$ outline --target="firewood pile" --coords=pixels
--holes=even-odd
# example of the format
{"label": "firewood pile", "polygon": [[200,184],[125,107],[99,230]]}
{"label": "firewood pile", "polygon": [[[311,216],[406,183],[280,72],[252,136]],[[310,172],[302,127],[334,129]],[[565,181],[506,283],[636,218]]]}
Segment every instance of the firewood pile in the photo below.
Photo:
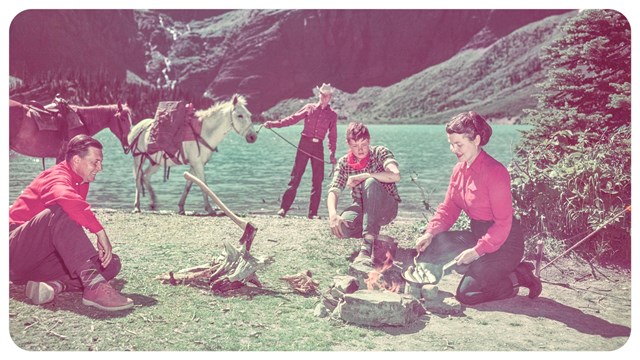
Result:
{"label": "firewood pile", "polygon": [[314,295],[319,293],[319,282],[315,281],[312,277],[311,271],[307,270],[307,271],[299,273],[295,275],[289,275],[279,278],[282,280],[286,281],[293,290],[303,295]]}
{"label": "firewood pile", "polygon": [[271,264],[275,261],[273,257],[254,257],[247,249],[246,243],[238,248],[225,241],[223,252],[218,256],[214,258],[210,264],[192,267],[173,272],[156,277],[164,284],[179,285],[185,285],[211,289],[210,290],[215,293],[222,293],[245,286],[248,282],[258,287],[262,287],[256,272]]}

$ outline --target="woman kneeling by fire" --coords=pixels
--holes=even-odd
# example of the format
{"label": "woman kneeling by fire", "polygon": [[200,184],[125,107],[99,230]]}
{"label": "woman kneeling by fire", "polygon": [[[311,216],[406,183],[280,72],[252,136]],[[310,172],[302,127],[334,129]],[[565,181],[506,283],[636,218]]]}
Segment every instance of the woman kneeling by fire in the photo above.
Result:
{"label": "woman kneeling by fire", "polygon": [[[434,264],[443,264],[454,259],[459,267],[468,265],[456,292],[456,297],[461,303],[472,305],[516,296],[520,287],[528,287],[528,297],[533,299],[540,295],[542,288],[541,281],[533,274],[534,264],[521,262],[524,252],[524,240],[519,222],[514,216],[512,204],[510,176],[506,167],[485,152],[482,147],[489,142],[492,131],[485,119],[475,112],[465,112],[453,117],[445,127],[451,151],[458,157],[458,164],[454,167],[444,202],[439,205],[435,214],[427,225],[424,232],[416,241],[415,247],[419,254],[418,261]],[[470,231],[448,231],[458,219],[463,210],[471,220]]]}

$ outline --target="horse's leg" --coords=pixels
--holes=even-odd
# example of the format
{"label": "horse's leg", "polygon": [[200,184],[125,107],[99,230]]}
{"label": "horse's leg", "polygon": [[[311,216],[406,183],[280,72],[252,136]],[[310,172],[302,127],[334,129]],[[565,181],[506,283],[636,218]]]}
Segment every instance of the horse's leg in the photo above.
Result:
{"label": "horse's leg", "polygon": [[[185,213],[184,207],[186,202],[186,199],[193,183],[192,182],[187,180],[182,194],[179,201],[178,205],[179,209],[178,213],[182,215],[186,214]],[[194,173],[193,167],[190,168],[190,173]]]}
{"label": "horse's leg", "polygon": [[[191,165],[190,172],[204,183],[206,184],[206,180],[204,170],[204,164],[195,164],[192,161]],[[211,207],[208,196],[203,190],[202,194],[203,196],[204,208],[206,213],[210,215],[216,215],[216,211]],[[187,181],[189,189],[192,183]],[[186,201],[186,193],[183,193],[184,198]],[[185,186],[185,191],[187,188]]]}
{"label": "horse's leg", "polygon": [[135,193],[134,206],[133,213],[140,213],[140,194],[143,190],[142,177],[142,168],[141,168],[144,158],[139,155],[134,157],[134,169],[133,167],[136,190]]}
{"label": "horse's leg", "polygon": [[151,185],[151,176],[159,170],[160,166],[159,164],[154,165],[149,163],[149,166],[145,169],[143,173],[143,177],[142,181],[149,194],[150,202],[150,210],[157,210],[157,197]]}

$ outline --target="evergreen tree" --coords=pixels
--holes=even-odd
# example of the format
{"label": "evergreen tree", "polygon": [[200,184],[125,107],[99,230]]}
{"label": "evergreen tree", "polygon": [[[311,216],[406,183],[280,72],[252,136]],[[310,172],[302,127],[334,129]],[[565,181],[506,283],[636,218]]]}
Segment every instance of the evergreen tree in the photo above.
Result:
{"label": "evergreen tree", "polygon": [[[523,133],[523,139],[512,165],[514,200],[529,238],[546,237],[570,240],[564,245],[569,246],[610,218],[630,203],[631,185],[631,138],[630,134],[631,44],[630,26],[625,16],[613,10],[589,10],[580,12],[563,26],[564,35],[552,43],[545,51],[544,60],[548,69],[546,81],[539,85],[541,90],[536,109],[526,110],[528,123],[534,127]],[[628,214],[598,233],[597,240],[584,247],[591,255],[602,256],[601,260],[612,259],[630,261],[630,215]]]}

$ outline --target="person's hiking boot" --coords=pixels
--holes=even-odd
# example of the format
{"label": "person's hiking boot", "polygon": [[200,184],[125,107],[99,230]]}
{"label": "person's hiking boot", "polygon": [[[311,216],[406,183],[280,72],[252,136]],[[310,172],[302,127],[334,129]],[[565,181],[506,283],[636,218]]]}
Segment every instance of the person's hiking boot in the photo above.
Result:
{"label": "person's hiking boot", "polygon": [[372,259],[372,251],[373,239],[363,239],[363,243],[362,244],[359,252],[353,262],[356,263],[356,262],[363,263],[371,263]]}
{"label": "person's hiking boot", "polygon": [[133,300],[123,296],[116,291],[109,283],[105,282],[99,284],[92,290],[85,288],[83,295],[82,304],[89,306],[93,306],[99,309],[107,311],[115,311],[128,309],[134,306]]}
{"label": "person's hiking boot", "polygon": [[277,213],[277,215],[283,218],[286,216],[286,211],[284,209],[280,208]]}
{"label": "person's hiking boot", "polygon": [[519,285],[526,287],[529,289],[528,297],[532,299],[537,298],[540,294],[542,290],[542,285],[540,279],[536,277],[533,273],[535,267],[532,263],[526,262],[521,262],[516,268],[515,272],[518,279]]}
{"label": "person's hiking boot", "polygon": [[51,302],[55,297],[55,295],[61,293],[64,289],[64,284],[58,281],[40,282],[32,281],[28,281],[25,289],[25,293],[26,297],[30,299],[34,304],[39,305]]}

